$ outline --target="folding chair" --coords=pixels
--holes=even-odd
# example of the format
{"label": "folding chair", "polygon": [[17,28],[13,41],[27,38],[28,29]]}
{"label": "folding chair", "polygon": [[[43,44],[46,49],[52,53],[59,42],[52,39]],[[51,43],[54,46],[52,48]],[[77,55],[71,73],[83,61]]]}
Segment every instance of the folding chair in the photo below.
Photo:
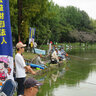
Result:
{"label": "folding chair", "polygon": [[16,88],[16,84],[15,81],[14,81],[10,79],[6,80],[2,87],[0,91],[0,96],[13,96],[14,92]]}

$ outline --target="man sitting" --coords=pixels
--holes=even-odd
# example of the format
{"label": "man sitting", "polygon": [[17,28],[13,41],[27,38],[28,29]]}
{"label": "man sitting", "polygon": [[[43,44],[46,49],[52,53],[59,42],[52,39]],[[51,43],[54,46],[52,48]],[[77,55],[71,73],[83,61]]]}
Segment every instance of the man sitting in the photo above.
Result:
{"label": "man sitting", "polygon": [[38,57],[36,59],[36,63],[37,65],[41,65],[43,68],[45,65],[44,61],[41,61],[41,59],[42,55],[40,54],[38,54]]}
{"label": "man sitting", "polygon": [[62,52],[61,47],[58,52],[58,57],[60,57],[60,60],[66,60],[65,57],[64,53]]}
{"label": "man sitting", "polygon": [[58,52],[57,48],[56,47],[54,51],[51,55],[51,62],[54,63],[58,63],[59,61],[58,54],[57,56]]}

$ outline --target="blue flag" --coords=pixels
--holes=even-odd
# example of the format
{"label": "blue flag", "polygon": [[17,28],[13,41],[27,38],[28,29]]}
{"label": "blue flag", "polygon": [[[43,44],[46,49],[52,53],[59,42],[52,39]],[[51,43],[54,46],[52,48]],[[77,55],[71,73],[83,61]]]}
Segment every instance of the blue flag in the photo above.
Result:
{"label": "blue flag", "polygon": [[12,42],[11,29],[10,20],[9,7],[9,0],[0,0],[0,55],[4,55],[13,56],[12,47]]}
{"label": "blue flag", "polygon": [[31,29],[32,33],[32,38],[35,39],[35,30],[37,29],[33,28]]}
{"label": "blue flag", "polygon": [[29,38],[29,43],[30,45],[32,41],[34,44],[35,34],[36,29],[35,28],[31,28],[30,26]]}
{"label": "blue flag", "polygon": [[11,78],[9,79],[13,78],[13,73],[12,75],[13,71],[13,53],[12,48],[13,50],[12,45],[12,41],[11,28],[10,21],[9,6],[9,0],[0,0],[0,81],[5,81],[7,77],[8,78]]}

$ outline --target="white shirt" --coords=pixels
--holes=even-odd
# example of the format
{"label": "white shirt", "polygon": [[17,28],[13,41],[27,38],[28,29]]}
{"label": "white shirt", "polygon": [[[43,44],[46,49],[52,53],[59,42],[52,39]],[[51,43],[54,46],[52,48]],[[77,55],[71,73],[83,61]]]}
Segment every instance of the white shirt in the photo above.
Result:
{"label": "white shirt", "polygon": [[36,63],[37,65],[41,65],[44,64],[43,60],[42,62],[40,57],[39,55],[36,59]]}
{"label": "white shirt", "polygon": [[51,50],[51,42],[49,45],[49,50]]}
{"label": "white shirt", "polygon": [[25,68],[24,68],[26,65],[22,55],[18,53],[15,55],[15,60],[16,72],[16,78],[22,78],[26,77]]}
{"label": "white shirt", "polygon": [[55,50],[52,54],[52,58],[54,58],[58,61],[56,62],[59,62],[58,56],[56,51]]}
{"label": "white shirt", "polygon": [[37,44],[38,43],[34,42],[34,47],[37,47]]}
{"label": "white shirt", "polygon": [[62,55],[61,51],[58,51],[58,55]]}

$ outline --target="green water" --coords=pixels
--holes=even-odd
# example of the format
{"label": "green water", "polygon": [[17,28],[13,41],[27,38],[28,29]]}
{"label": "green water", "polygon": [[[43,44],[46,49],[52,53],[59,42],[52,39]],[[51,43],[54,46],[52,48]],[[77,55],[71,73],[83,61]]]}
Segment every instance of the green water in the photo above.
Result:
{"label": "green water", "polygon": [[72,50],[68,53],[70,54],[70,58],[71,58],[64,66],[57,68],[50,72],[46,72],[48,73],[44,76],[41,76],[40,80],[39,78],[38,80],[44,83],[41,87],[38,94],[36,95],[39,96],[96,96],[96,50]]}

